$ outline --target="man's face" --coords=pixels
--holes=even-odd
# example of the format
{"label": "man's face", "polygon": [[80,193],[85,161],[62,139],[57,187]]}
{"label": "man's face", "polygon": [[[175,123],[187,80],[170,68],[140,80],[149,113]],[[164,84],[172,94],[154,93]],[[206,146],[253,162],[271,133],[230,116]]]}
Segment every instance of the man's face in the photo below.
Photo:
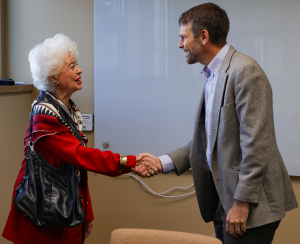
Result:
{"label": "man's face", "polygon": [[186,62],[189,64],[193,64],[200,61],[199,60],[201,54],[202,44],[197,40],[199,39],[194,38],[192,30],[192,25],[189,21],[187,24],[182,24],[180,28],[180,32],[179,36],[180,36],[179,48],[184,49],[182,50],[186,53],[185,58],[186,56]]}

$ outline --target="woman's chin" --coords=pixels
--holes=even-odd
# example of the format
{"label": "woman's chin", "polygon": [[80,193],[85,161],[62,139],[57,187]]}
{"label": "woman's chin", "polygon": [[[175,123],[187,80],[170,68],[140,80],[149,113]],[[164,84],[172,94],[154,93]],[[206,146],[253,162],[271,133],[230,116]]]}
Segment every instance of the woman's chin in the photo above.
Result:
{"label": "woman's chin", "polygon": [[82,88],[82,83],[80,82],[81,83],[76,83],[76,86],[77,90],[81,90]]}

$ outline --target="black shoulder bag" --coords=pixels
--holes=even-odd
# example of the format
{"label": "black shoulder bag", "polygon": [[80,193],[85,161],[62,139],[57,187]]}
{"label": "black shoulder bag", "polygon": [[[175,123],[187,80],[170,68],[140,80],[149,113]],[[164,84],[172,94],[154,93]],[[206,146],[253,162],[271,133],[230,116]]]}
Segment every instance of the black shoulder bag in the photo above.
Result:
{"label": "black shoulder bag", "polygon": [[43,156],[34,148],[34,144],[32,138],[33,108],[32,109],[31,115],[30,138],[27,151],[25,171],[22,181],[15,190],[14,204],[16,208],[30,218],[33,223],[39,226],[43,226],[61,228],[74,227],[79,225],[85,221],[85,215],[82,205],[82,198],[79,194],[79,178],[77,168],[65,162],[59,169],[57,169],[47,162]]}

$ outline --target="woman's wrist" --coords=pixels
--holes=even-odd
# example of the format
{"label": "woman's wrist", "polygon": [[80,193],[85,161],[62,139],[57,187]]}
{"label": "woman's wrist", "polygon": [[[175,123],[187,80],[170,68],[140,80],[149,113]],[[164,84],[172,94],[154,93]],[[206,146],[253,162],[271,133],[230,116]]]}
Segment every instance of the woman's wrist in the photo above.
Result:
{"label": "woman's wrist", "polygon": [[136,163],[136,156],[128,155],[126,156],[120,156],[119,168],[120,172],[129,172],[130,170],[130,168],[135,167]]}
{"label": "woman's wrist", "polygon": [[127,156],[120,156],[119,168],[122,169],[127,169]]}

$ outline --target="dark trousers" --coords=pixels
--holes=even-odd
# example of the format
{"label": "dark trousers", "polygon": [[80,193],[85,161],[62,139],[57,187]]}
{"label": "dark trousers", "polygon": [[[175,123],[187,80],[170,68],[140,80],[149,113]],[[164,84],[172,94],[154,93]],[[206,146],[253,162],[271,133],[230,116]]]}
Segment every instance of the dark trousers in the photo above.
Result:
{"label": "dark trousers", "polygon": [[220,240],[225,244],[271,244],[273,240],[275,233],[275,232],[278,227],[280,223],[280,220],[266,225],[260,226],[255,228],[247,229],[246,232],[243,236],[239,236],[237,239],[233,237],[232,237],[227,233],[225,229],[226,221],[226,214],[223,208],[221,203],[219,203],[217,209],[216,213],[214,217],[214,225],[215,229],[216,237]]}

